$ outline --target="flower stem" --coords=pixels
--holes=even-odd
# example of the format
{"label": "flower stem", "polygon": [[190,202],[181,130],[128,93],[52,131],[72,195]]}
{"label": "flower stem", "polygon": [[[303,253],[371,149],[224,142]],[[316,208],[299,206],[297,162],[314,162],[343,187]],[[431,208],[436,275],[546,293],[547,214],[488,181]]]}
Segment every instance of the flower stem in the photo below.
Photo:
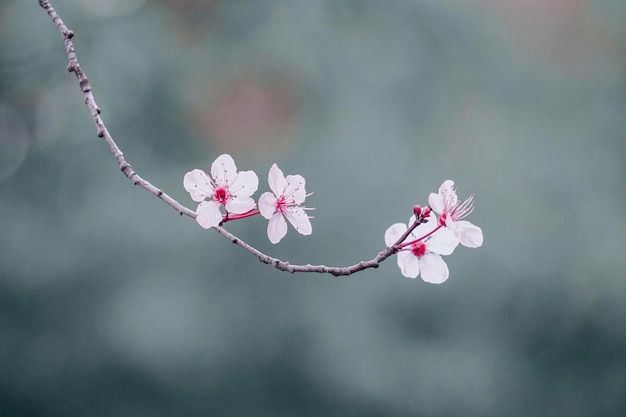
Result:
{"label": "flower stem", "polygon": [[231,215],[231,214],[227,212],[222,221],[221,224],[223,224],[229,221],[232,221],[241,219],[249,217],[260,214],[260,211],[253,209],[251,209],[251,210],[245,213]]}
{"label": "flower stem", "polygon": [[440,225],[428,233],[421,237],[412,241],[407,242],[397,245],[401,249],[412,244],[420,241],[430,236],[443,227],[443,226]]}

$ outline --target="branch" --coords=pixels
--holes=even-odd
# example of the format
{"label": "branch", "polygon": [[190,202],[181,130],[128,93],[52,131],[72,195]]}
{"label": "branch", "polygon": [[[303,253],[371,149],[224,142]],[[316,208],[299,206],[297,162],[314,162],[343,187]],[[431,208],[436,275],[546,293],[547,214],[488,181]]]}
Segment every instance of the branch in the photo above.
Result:
{"label": "branch", "polygon": [[[101,110],[96,103],[91,86],[79,63],[72,40],[74,33],[64,23],[48,0],[39,0],[39,4],[50,16],[63,38],[68,59],[68,71],[75,74],[84,97],[85,103],[97,128],[97,136],[103,138],[117,162],[122,173],[136,185],[144,189],[175,209],[180,214],[195,219],[197,215],[194,211],[186,207],[139,175],[125,159],[123,153],[114,140],[107,129],[101,116]],[[370,268],[378,268],[379,264],[390,256],[396,253],[399,249],[398,245],[405,239],[410,230],[392,246],[386,248],[376,255],[373,259],[344,267],[333,267],[322,265],[292,265],[287,262],[269,256],[261,252],[237,237],[220,226],[214,226],[215,230],[234,244],[239,246],[258,258],[260,262],[273,266],[279,270],[293,273],[298,272],[309,272],[326,273],[336,276],[346,276]]]}

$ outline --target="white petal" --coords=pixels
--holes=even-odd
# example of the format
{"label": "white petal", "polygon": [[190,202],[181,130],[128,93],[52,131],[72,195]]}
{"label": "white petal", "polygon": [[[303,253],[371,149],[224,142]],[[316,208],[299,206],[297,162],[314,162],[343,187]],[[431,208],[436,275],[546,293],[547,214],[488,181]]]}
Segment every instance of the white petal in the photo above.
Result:
{"label": "white petal", "polygon": [[443,213],[445,208],[443,196],[435,193],[430,193],[428,199],[429,205],[434,212],[439,215]]}
{"label": "white petal", "polygon": [[482,246],[483,242],[483,234],[481,228],[467,221],[455,221],[456,231],[460,239],[460,243],[464,246],[471,248],[476,248]]}
{"label": "white petal", "polygon": [[[458,204],[458,198],[454,186],[454,181],[450,180],[445,180],[439,188],[438,193],[443,199],[443,207],[441,212],[435,211],[439,214],[450,211],[450,209]],[[430,196],[429,198],[429,204],[430,202]]]}
{"label": "white petal", "polygon": [[268,224],[267,233],[269,239],[271,243],[276,244],[286,235],[287,231],[287,224],[283,216],[279,213],[275,213],[271,218]]}
{"label": "white petal", "polygon": [[[437,216],[431,213],[426,222],[419,225],[415,228],[413,232],[416,236],[421,237],[431,232],[438,227],[438,221]],[[410,223],[411,225],[415,220],[415,216],[411,216]]]}
{"label": "white petal", "polygon": [[454,181],[450,180],[445,180],[440,187],[438,191],[440,195],[444,196],[444,198],[449,199],[453,202],[453,205],[456,205],[458,201],[456,193],[454,186]]}
{"label": "white petal", "polygon": [[439,284],[445,282],[449,276],[449,271],[447,265],[443,260],[441,256],[430,253],[420,258],[421,268],[421,276],[424,281],[435,284]]}
{"label": "white petal", "polygon": [[310,235],[312,232],[312,227],[308,216],[305,211],[300,207],[290,207],[283,213],[287,219],[298,232],[303,235]]}
{"label": "white petal", "polygon": [[384,235],[385,243],[388,248],[397,242],[396,241],[407,231],[407,225],[400,223],[396,223],[389,227],[386,231]]}
{"label": "white petal", "polygon": [[277,197],[281,196],[284,192],[286,181],[283,173],[275,162],[271,167],[268,174],[268,182],[269,186],[272,191]]}
{"label": "white petal", "polygon": [[459,243],[459,238],[455,232],[447,228],[442,228],[433,234],[431,238],[426,241],[427,251],[442,255],[450,255],[454,250]]}
{"label": "white petal", "polygon": [[207,174],[203,171],[199,169],[195,169],[185,174],[183,182],[184,188],[189,192],[192,199],[197,202],[203,201],[204,199],[213,195],[214,190]]}
{"label": "white petal", "polygon": [[454,187],[454,181],[452,180],[445,180],[441,185],[439,188],[438,193],[442,195],[446,194],[447,193],[452,189],[453,191]]}
{"label": "white petal", "polygon": [[287,204],[300,204],[304,202],[306,197],[305,184],[305,179],[300,175],[288,175],[285,180],[286,184],[284,194],[287,199]]}
{"label": "white petal", "polygon": [[211,166],[211,176],[219,187],[228,187],[234,182],[237,175],[237,171],[235,163],[233,159],[230,155],[226,154],[222,154],[215,160]]}
{"label": "white petal", "polygon": [[238,214],[242,214],[247,212],[253,209],[256,205],[254,199],[250,197],[244,198],[232,198],[227,201],[225,205],[226,209],[229,213]]}
{"label": "white petal", "polygon": [[449,215],[445,217],[445,227],[449,228],[453,230],[456,230],[456,224],[451,215]]}
{"label": "white petal", "polygon": [[239,172],[231,185],[229,189],[230,192],[240,198],[250,197],[253,193],[257,191],[259,182],[258,178],[255,172],[251,170],[247,171],[243,171]]}
{"label": "white petal", "polygon": [[261,215],[265,218],[269,220],[276,211],[277,199],[271,192],[265,192],[259,197],[258,205]]}
{"label": "white petal", "polygon": [[419,275],[420,271],[420,258],[416,257],[409,251],[402,251],[397,254],[397,262],[403,276],[414,279]]}
{"label": "white petal", "polygon": [[218,225],[222,220],[222,215],[219,209],[221,204],[217,202],[213,201],[204,201],[199,204],[196,213],[197,215],[196,220],[203,228],[207,229]]}

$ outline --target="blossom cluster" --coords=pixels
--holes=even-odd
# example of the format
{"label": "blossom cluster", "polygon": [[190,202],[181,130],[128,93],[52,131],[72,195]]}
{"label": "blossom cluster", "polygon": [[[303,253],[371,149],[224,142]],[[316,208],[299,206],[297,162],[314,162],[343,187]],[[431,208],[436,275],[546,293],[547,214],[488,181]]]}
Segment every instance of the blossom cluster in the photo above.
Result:
{"label": "blossom cluster", "polygon": [[[275,162],[268,172],[268,181],[271,192],[265,192],[260,197],[257,205],[252,196],[258,189],[259,181],[255,171],[238,171],[233,158],[227,154],[222,154],[211,164],[210,175],[198,168],[184,174],[183,185],[194,201],[199,202],[196,212],[196,220],[200,226],[207,229],[218,226],[226,222],[250,217],[258,214],[269,220],[267,234],[270,241],[276,245],[287,233],[287,219],[301,235],[310,235],[312,231],[310,219],[306,212],[309,208],[302,206],[308,195],[305,190],[305,179],[300,175],[284,175]],[[224,214],[220,211],[223,206]]]}
{"label": "blossom cluster", "polygon": [[442,256],[450,255],[459,244],[471,248],[476,248],[481,246],[483,242],[483,234],[481,228],[463,219],[473,211],[473,195],[459,204],[453,180],[445,180],[436,193],[431,193],[428,198],[429,206],[425,207],[415,206],[413,215],[409,219],[408,226],[402,223],[395,223],[387,229],[384,236],[386,246],[397,248],[397,262],[403,276],[410,278],[415,278],[420,275],[424,281],[437,284],[445,282],[449,276],[449,270]]}
{"label": "blossom cluster", "polygon": [[[196,212],[196,221],[204,228],[218,227],[226,222],[260,215],[268,220],[267,235],[270,241],[275,244],[281,241],[288,231],[287,221],[302,235],[311,235],[312,227],[307,211],[313,209],[303,206],[309,194],[305,191],[306,180],[300,175],[285,175],[275,163],[269,168],[268,183],[271,192],[261,193],[257,204],[252,196],[258,189],[259,181],[255,171],[238,171],[233,158],[227,154],[221,154],[211,165],[209,174],[199,169],[195,169],[185,174],[183,184],[193,200],[199,203]],[[408,224],[398,223],[391,225],[383,235],[387,248],[397,255],[397,262],[402,275],[409,278],[421,277],[424,281],[431,283],[444,283],[449,277],[448,267],[442,257],[452,254],[458,244],[471,248],[482,247],[483,235],[481,228],[464,219],[474,210],[473,194],[459,204],[453,180],[445,180],[436,193],[430,193],[427,207],[415,206]]]}

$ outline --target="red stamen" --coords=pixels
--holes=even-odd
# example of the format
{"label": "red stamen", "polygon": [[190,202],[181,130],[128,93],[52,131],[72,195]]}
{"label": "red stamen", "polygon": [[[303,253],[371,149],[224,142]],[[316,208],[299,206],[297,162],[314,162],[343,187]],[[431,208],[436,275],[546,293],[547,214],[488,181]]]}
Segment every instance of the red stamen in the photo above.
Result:
{"label": "red stamen", "polygon": [[411,247],[411,251],[414,256],[421,257],[425,255],[426,253],[426,244],[420,241],[419,242],[415,242]]}
{"label": "red stamen", "polygon": [[222,187],[215,189],[214,196],[214,200],[222,204],[226,204],[226,203],[228,199],[228,190]]}
{"label": "red stamen", "polygon": [[282,195],[277,199],[276,208],[276,212],[283,213],[287,207],[287,203],[284,195]]}

